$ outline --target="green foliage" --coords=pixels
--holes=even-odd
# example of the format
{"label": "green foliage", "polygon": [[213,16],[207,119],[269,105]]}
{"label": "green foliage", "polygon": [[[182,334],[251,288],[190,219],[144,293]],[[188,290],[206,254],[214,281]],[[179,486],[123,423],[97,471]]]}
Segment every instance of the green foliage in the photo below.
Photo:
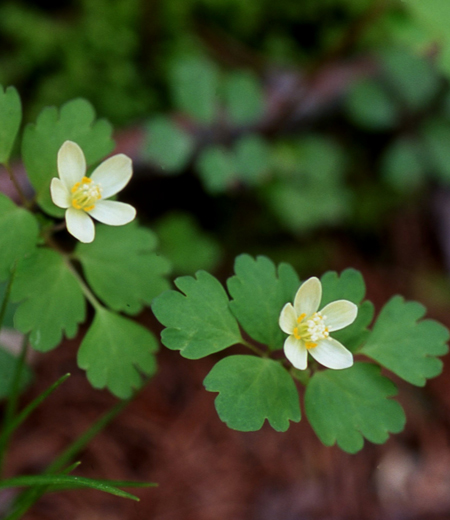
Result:
{"label": "green foliage", "polygon": [[152,333],[140,325],[126,318],[102,308],[96,308],[96,314],[94,320],[82,342],[78,354],[78,365],[87,372],[88,379],[94,388],[102,388],[107,387],[113,394],[122,399],[130,398],[134,390],[140,389],[143,382],[141,373],[150,376],[156,372],[156,362],[154,354],[158,348],[158,344]]}
{"label": "green foliage", "polygon": [[389,129],[396,125],[399,116],[396,104],[382,86],[374,80],[366,79],[353,85],[348,94],[346,101],[346,107],[349,116],[354,123],[369,130],[378,131]]}
{"label": "green foliage", "polygon": [[204,384],[207,390],[213,392],[219,392],[215,404],[219,417],[231,428],[242,431],[255,431],[261,429],[266,418],[275,431],[284,431],[288,429],[290,420],[296,422],[300,421],[301,415],[298,394],[294,382],[286,370],[276,361],[243,355],[237,355],[224,358],[216,364],[205,379]]}
{"label": "green foliage", "polygon": [[155,230],[160,240],[160,250],[169,260],[172,266],[173,270],[176,274],[188,274],[196,271],[200,269],[205,270],[213,270],[217,265],[223,254],[221,246],[210,236],[201,230],[190,213],[173,212],[163,217],[156,225]]}
{"label": "green foliage", "polygon": [[242,181],[249,185],[258,185],[264,180],[268,173],[270,166],[270,162],[271,150],[267,142],[256,134],[248,134],[237,141],[234,146],[236,170],[239,177]]}
{"label": "green foliage", "polygon": [[0,488],[30,487],[31,486],[50,486],[51,491],[60,490],[80,489],[87,488],[94,489],[117,496],[134,500],[139,502],[139,498],[122,490],[115,486],[126,487],[148,487],[156,485],[152,483],[146,483],[127,481],[101,480],[77,476],[65,475],[35,475],[29,476],[25,475],[6,479],[0,481]]}
{"label": "green foliage", "polygon": [[217,94],[219,87],[219,73],[214,63],[201,57],[188,57],[176,59],[173,64],[170,76],[171,82],[171,87],[175,103],[178,109],[185,112],[198,122],[207,124],[212,123],[215,118],[217,109]]}
{"label": "green foliage", "polygon": [[0,128],[0,164],[7,164],[9,159],[10,154],[19,129],[22,117],[22,110],[20,98],[15,87],[9,87],[4,90],[1,84],[0,86],[0,119],[1,123]]}
{"label": "green foliage", "polygon": [[225,84],[225,103],[228,113],[231,122],[236,125],[253,123],[259,120],[263,116],[265,108],[263,93],[258,79],[248,72],[244,71],[238,71],[230,74]]}
{"label": "green foliage", "polygon": [[266,257],[260,256],[255,259],[248,255],[240,255],[236,259],[234,268],[236,275],[228,279],[227,286],[232,299],[230,306],[233,313],[243,328],[254,340],[265,345],[274,350],[282,348],[286,336],[281,330],[278,324],[278,319],[282,308],[287,302],[292,301],[300,283],[297,275],[290,265],[282,263],[276,268],[273,262]]}
{"label": "green foliage", "polygon": [[400,99],[412,110],[420,109],[431,101],[437,92],[439,87],[439,79],[433,66],[428,58],[415,55],[403,48],[394,46],[383,52],[382,57],[383,64],[386,74],[386,78],[388,83]]}
{"label": "green foliage", "polygon": [[320,225],[328,224],[335,224],[345,218],[348,212],[349,202],[349,194],[343,182],[343,178],[346,166],[346,161],[342,149],[331,139],[317,135],[309,135],[295,141],[279,143],[275,149],[272,158],[273,167],[278,177],[274,183],[267,186],[263,193],[265,199],[283,226],[295,233],[304,232]]}
{"label": "green foliage", "polygon": [[168,173],[173,173],[182,169],[186,164],[193,152],[195,143],[193,138],[186,132],[180,129],[172,120],[162,116],[151,120],[147,125],[146,140],[143,152],[146,157],[160,165]]}
{"label": "green foliage", "polygon": [[62,144],[67,140],[71,140],[75,142],[82,148],[86,158],[87,165],[91,166],[105,157],[113,149],[114,144],[111,138],[112,128],[110,124],[104,120],[95,121],[95,113],[93,107],[87,100],[77,99],[69,102],[62,106],[59,112],[55,107],[46,107],[39,116],[36,123],[28,125],[25,130],[22,143],[22,156],[30,180],[37,193],[37,201],[44,211],[53,216],[61,216],[64,211],[54,205],[50,197],[50,183],[52,178],[58,176],[57,167],[57,153]]}
{"label": "green foliage", "polygon": [[335,272],[330,271],[324,274],[321,278],[323,294],[322,295],[321,308],[333,301],[344,299],[351,301],[358,305],[358,314],[356,320],[350,325],[341,330],[333,332],[333,337],[339,341],[351,351],[355,351],[363,343],[370,333],[367,328],[370,324],[374,315],[374,305],[369,301],[362,301],[366,292],[364,280],[361,273],[354,269],[347,269],[342,272],[340,276]]}
{"label": "green foliage", "polygon": [[419,386],[424,386],[427,379],[437,376],[442,370],[442,362],[435,357],[447,354],[448,348],[446,343],[449,339],[449,332],[444,326],[432,320],[420,320],[425,312],[425,308],[417,302],[405,302],[399,295],[391,299],[383,308],[375,323],[373,330],[367,342],[360,351],[365,354],[410,383]]}
{"label": "green foliage", "polygon": [[446,184],[450,184],[450,150],[448,145],[450,137],[450,124],[446,121],[437,117],[426,122],[422,129],[422,136],[429,155],[432,170],[436,177]]}
{"label": "green foliage", "polygon": [[[7,350],[0,345],[0,399],[3,399],[9,395],[17,362],[17,358]],[[32,373],[28,366],[24,365],[20,380],[20,390],[23,390],[31,381],[32,377]]]}
{"label": "green foliage", "polygon": [[169,272],[169,266],[165,258],[156,253],[157,238],[151,231],[138,226],[135,221],[127,225],[119,227],[97,226],[96,237],[93,243],[87,244],[79,243],[76,250],[76,258],[81,262],[86,277],[94,292],[110,307],[114,310],[134,314],[140,312],[145,304],[150,305],[153,298],[168,288],[168,283],[163,276]]}
{"label": "green foliage", "polygon": [[20,302],[14,317],[14,323],[16,328],[23,333],[30,333],[30,344],[37,350],[45,352],[55,347],[61,342],[63,333],[70,338],[75,336],[79,323],[85,319],[85,302],[83,294],[75,277],[61,255],[54,251],[42,248],[21,261],[18,265],[14,282],[12,287],[11,298],[13,302]]}
{"label": "green foliage", "polygon": [[6,280],[9,276],[11,267],[18,261],[25,256],[33,252],[37,242],[38,236],[38,225],[34,216],[26,210],[18,207],[4,194],[0,193],[0,281]]}
{"label": "green foliage", "polygon": [[205,185],[205,188],[212,194],[219,193],[228,189],[236,179],[236,172],[235,159],[232,153],[220,146],[207,146],[200,154],[197,164],[200,176]]}
{"label": "green foliage", "polygon": [[307,387],[305,395],[305,406],[306,414],[314,430],[320,439],[326,446],[330,446],[336,442],[341,449],[350,453],[355,453],[363,447],[363,437],[375,443],[384,443],[388,438],[389,432],[398,433],[403,429],[405,422],[405,416],[402,408],[398,402],[386,398],[393,396],[397,393],[395,385],[389,380],[380,374],[380,368],[368,363],[355,363],[351,368],[339,371],[329,370],[318,372],[312,377]]}
{"label": "green foliage", "polygon": [[384,152],[381,163],[381,172],[382,178],[394,188],[399,191],[405,192],[417,190],[423,184],[425,172],[423,162],[421,159],[421,153],[422,149],[421,144],[410,138],[399,138],[392,143]]}
{"label": "green foliage", "polygon": [[229,308],[229,301],[226,293],[221,284],[211,275],[204,271],[198,271],[195,278],[188,276],[180,277],[175,280],[175,284],[185,295],[173,290],[164,292],[153,301],[152,310],[159,321],[167,328],[162,331],[161,340],[166,347],[173,350],[180,350],[181,355],[189,359],[197,359],[222,350],[242,341],[238,325]]}

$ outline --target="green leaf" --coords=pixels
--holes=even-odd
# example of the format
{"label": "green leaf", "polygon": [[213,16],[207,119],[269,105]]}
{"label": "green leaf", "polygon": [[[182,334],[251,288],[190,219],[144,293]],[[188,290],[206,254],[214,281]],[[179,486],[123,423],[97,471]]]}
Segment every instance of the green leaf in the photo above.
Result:
{"label": "green leaf", "polygon": [[212,270],[216,267],[222,256],[222,252],[220,244],[201,229],[191,214],[178,212],[173,212],[164,216],[156,225],[155,230],[160,240],[160,250],[169,260],[175,273],[180,274],[190,274],[200,269],[205,270]]}
{"label": "green leaf", "polygon": [[371,335],[361,351],[365,354],[410,383],[419,386],[424,386],[427,379],[437,376],[442,370],[442,361],[435,357],[447,354],[448,348],[449,332],[444,326],[433,320],[419,320],[424,316],[426,309],[420,304],[416,302],[405,302],[401,296],[394,296],[382,309],[376,321]]}
{"label": "green leaf", "polygon": [[[17,362],[17,358],[7,350],[0,346],[0,399],[3,399],[8,396],[10,391],[14,373]],[[19,387],[21,391],[31,382],[32,372],[26,364],[23,368]]]}
{"label": "green leaf", "polygon": [[244,330],[255,340],[267,346],[271,349],[281,349],[286,337],[280,328],[278,322],[281,310],[285,304],[292,301],[300,285],[299,279],[293,268],[289,264],[281,263],[277,269],[274,263],[264,256],[260,256],[255,259],[248,255],[240,255],[236,259],[234,268],[236,275],[228,279],[227,286],[232,299],[230,307],[234,315]]}
{"label": "green leaf", "polygon": [[392,47],[382,53],[382,59],[384,67],[387,73],[387,78],[389,82],[396,91],[399,97],[406,102],[409,107],[413,110],[418,110],[431,101],[439,88],[440,84],[439,78],[430,58],[415,55],[405,49],[397,47]]}
{"label": "green leaf", "polygon": [[337,272],[331,271],[326,272],[321,278],[323,292],[322,293],[321,307],[322,307],[335,300],[344,299],[351,301],[356,304],[360,304],[365,295],[366,290],[364,280],[362,274],[355,269],[350,268],[343,271],[339,276]]}
{"label": "green leaf", "polygon": [[234,147],[236,162],[236,169],[240,178],[249,184],[253,185],[259,183],[267,175],[270,164],[270,149],[265,140],[255,134],[250,134],[243,137],[236,142]]}
{"label": "green leaf", "polygon": [[37,194],[37,201],[44,211],[53,216],[61,216],[65,212],[54,205],[50,197],[50,183],[52,178],[58,176],[57,167],[57,153],[62,144],[67,140],[71,140],[75,142],[83,149],[88,167],[93,165],[102,159],[114,149],[114,143],[111,138],[112,126],[105,120],[95,121],[95,112],[91,104],[83,99],[75,99],[63,105],[59,111],[54,107],[47,107],[40,114],[35,124],[26,126],[22,142],[22,156],[30,180]]}
{"label": "green leaf", "polygon": [[119,227],[97,225],[95,241],[89,244],[78,243],[76,250],[76,257],[80,260],[87,280],[97,296],[113,310],[134,314],[140,312],[145,304],[150,305],[152,299],[163,291],[169,288],[169,284],[163,276],[169,272],[169,265],[165,258],[154,252],[158,241],[155,234],[149,230],[138,226],[135,221],[127,225]]}
{"label": "green leaf", "polygon": [[333,301],[344,299],[351,301],[358,306],[358,314],[356,320],[350,325],[339,331],[333,332],[332,336],[343,344],[347,348],[353,352],[365,341],[370,333],[367,327],[369,326],[373,319],[374,313],[374,307],[372,303],[368,301],[362,301],[365,295],[366,290],[364,280],[362,275],[359,271],[350,268],[343,271],[340,276],[335,272],[330,271],[324,274],[321,278],[323,292],[320,307],[321,308]]}
{"label": "green leaf", "polygon": [[430,156],[430,160],[434,169],[435,173],[439,179],[449,185],[450,183],[450,149],[448,145],[450,138],[450,125],[446,120],[435,118],[427,121],[422,130],[424,141]]}
{"label": "green leaf", "polygon": [[341,449],[350,453],[355,453],[363,447],[363,437],[374,443],[380,444],[386,441],[390,433],[398,433],[404,428],[405,422],[404,411],[398,402],[387,398],[396,395],[397,391],[396,386],[388,379],[380,374],[380,368],[370,363],[355,363],[351,368],[343,370],[324,370],[316,373],[311,379],[307,387],[305,395],[305,409],[309,422],[320,439],[326,446],[331,446],[336,442]]}
{"label": "green leaf", "polygon": [[63,331],[68,338],[74,337],[77,332],[78,324],[85,320],[85,300],[77,280],[66,264],[62,256],[51,250],[42,248],[19,263],[13,285],[11,298],[13,302],[21,302],[16,311],[14,318],[15,327],[23,333],[30,333],[30,343],[36,350],[47,351],[58,345],[62,341]]}
{"label": "green leaf", "polygon": [[15,88],[10,86],[4,90],[1,84],[0,87],[0,164],[7,164],[8,162],[13,145],[20,127],[22,116],[22,110],[20,98]]}
{"label": "green leaf", "polygon": [[204,183],[206,190],[213,194],[222,192],[230,188],[233,182],[237,178],[236,171],[235,158],[233,154],[224,148],[217,146],[209,146],[200,152],[197,164],[200,176]]}
{"label": "green leaf", "polygon": [[10,269],[14,263],[33,251],[36,245],[39,231],[37,222],[34,216],[28,211],[15,205],[6,195],[0,193],[0,281],[7,279],[10,274]]}
{"label": "green leaf", "polygon": [[146,141],[144,145],[144,154],[151,160],[159,164],[168,173],[174,173],[180,171],[186,164],[193,152],[195,144],[195,139],[169,119],[164,117],[159,117],[150,121],[147,126]]}
{"label": "green leaf", "polygon": [[139,502],[139,498],[114,486],[133,487],[148,487],[156,485],[152,483],[145,483],[124,481],[104,480],[100,480],[77,476],[67,475],[34,475],[28,476],[27,475],[7,479],[0,481],[0,488],[10,488],[21,487],[40,486],[44,485],[51,486],[50,490],[63,490],[89,488],[108,493],[117,496],[134,500]]}
{"label": "green leaf", "polygon": [[215,365],[203,382],[205,387],[208,391],[220,393],[215,400],[216,409],[221,420],[227,424],[230,428],[241,431],[255,431],[261,429],[266,418],[275,431],[286,431],[289,426],[289,421],[299,422],[301,417],[298,392],[290,375],[278,362],[265,358],[243,355],[225,357]]}
{"label": "green leaf", "polygon": [[268,204],[282,225],[292,233],[303,233],[322,225],[334,226],[344,221],[348,214],[351,201],[350,194],[344,187],[327,184],[320,184],[312,185],[307,183],[302,187],[290,182],[278,182],[268,186],[265,195]]}
{"label": "green leaf", "polygon": [[227,294],[218,280],[205,271],[197,271],[196,278],[188,276],[180,277],[175,280],[175,284],[186,296],[177,291],[172,290],[163,293],[153,301],[152,309],[157,319],[167,328],[162,332],[161,339],[163,344],[171,350],[180,350],[181,355],[189,359],[198,359],[219,351],[242,341],[238,325],[229,308],[229,302]]}
{"label": "green leaf", "polygon": [[257,78],[249,72],[240,71],[231,73],[228,78],[225,85],[225,98],[226,106],[231,122],[237,125],[248,124],[258,121],[264,114],[264,102],[263,91]]}
{"label": "green leaf", "polygon": [[425,174],[423,161],[421,155],[421,144],[409,138],[399,138],[386,148],[381,161],[381,175],[393,188],[401,192],[410,192],[418,189],[423,183]]}
{"label": "green leaf", "polygon": [[201,123],[212,123],[216,115],[217,103],[217,94],[219,86],[219,74],[217,68],[214,63],[206,59],[199,57],[190,57],[188,58],[177,58],[173,65],[170,76],[172,93],[177,107]]}
{"label": "green leaf", "polygon": [[348,114],[352,121],[358,125],[369,130],[378,131],[389,129],[397,123],[398,117],[398,113],[397,106],[384,89],[376,81],[367,79],[363,81],[356,83],[349,92],[346,101],[346,106]]}
{"label": "green leaf", "polygon": [[154,354],[157,350],[158,344],[152,333],[142,326],[126,318],[102,308],[97,308],[94,320],[82,342],[77,357],[79,367],[87,371],[87,377],[94,388],[102,388],[107,387],[113,394],[122,399],[129,398],[135,389],[139,389],[143,382],[141,373],[150,376],[156,372],[156,362]]}

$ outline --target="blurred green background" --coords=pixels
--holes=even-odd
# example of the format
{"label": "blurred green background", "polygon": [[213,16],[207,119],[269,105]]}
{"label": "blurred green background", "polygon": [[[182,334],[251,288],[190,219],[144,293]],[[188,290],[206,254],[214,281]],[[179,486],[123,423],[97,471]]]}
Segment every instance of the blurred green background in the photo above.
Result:
{"label": "blurred green background", "polygon": [[[57,4],[42,0],[0,3],[0,84],[16,86],[24,99],[26,121],[33,121],[44,105],[60,105],[74,97],[86,97],[100,116],[108,119],[129,138],[137,175],[129,196],[134,197],[142,218],[157,229],[165,253],[171,257],[176,273],[191,273],[199,268],[213,269],[242,251],[268,254],[276,260],[285,259],[306,270],[327,268],[346,241],[371,260],[390,256],[387,239],[399,214],[406,212],[428,232],[429,217],[439,203],[446,205],[446,191],[450,182],[450,98],[448,83],[450,72],[450,8],[447,0],[307,0],[303,1],[235,0],[64,0]],[[446,242],[446,234],[436,229],[437,242]],[[435,194],[444,195],[444,201],[436,202]]]}

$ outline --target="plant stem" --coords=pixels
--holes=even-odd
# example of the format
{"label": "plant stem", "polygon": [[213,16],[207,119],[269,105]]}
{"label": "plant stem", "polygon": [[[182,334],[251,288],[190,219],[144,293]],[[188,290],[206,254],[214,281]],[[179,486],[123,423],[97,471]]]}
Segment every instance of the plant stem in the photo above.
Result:
{"label": "plant stem", "polygon": [[[46,468],[42,475],[50,475],[58,472],[72,459],[105,427],[128,405],[131,399],[120,402],[102,416],[87,430],[78,438]],[[48,486],[38,486],[24,491],[17,497],[15,504],[15,509],[3,520],[18,520],[23,516],[46,491]]]}
{"label": "plant stem", "polygon": [[242,339],[240,343],[254,352],[258,355],[262,357],[266,357],[269,355],[261,349],[247,341],[243,339]]}
{"label": "plant stem", "polygon": [[0,330],[1,330],[6,312],[8,303],[9,302],[12,286],[16,271],[16,267],[17,263],[14,263],[13,267],[11,271],[11,275],[8,281],[8,284],[5,293],[1,308],[0,309]]}
{"label": "plant stem", "polygon": [[10,427],[14,419],[17,407],[18,396],[20,389],[20,382],[27,352],[28,342],[28,335],[25,335],[22,344],[20,355],[17,360],[9,394],[5,409],[1,435],[0,436],[0,479],[3,471],[3,465],[5,454],[9,441],[10,435],[12,431]]}

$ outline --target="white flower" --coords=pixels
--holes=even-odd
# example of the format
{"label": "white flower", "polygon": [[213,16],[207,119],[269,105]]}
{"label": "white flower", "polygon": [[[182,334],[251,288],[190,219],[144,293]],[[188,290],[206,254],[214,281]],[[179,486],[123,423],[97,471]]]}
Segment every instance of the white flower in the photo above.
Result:
{"label": "white flower", "polygon": [[82,149],[75,143],[71,141],[65,141],[58,152],[57,162],[59,178],[52,178],[50,189],[53,203],[59,207],[66,209],[65,216],[67,230],[80,241],[86,243],[93,242],[95,235],[95,228],[91,217],[105,224],[116,226],[124,225],[135,219],[136,209],[130,205],[121,202],[106,200],[117,193],[126,186],[132,175],[132,166],[131,159],[122,153],[106,159],[95,169],[90,178],[86,177],[86,162]]}
{"label": "white flower", "polygon": [[330,333],[350,325],[356,318],[358,309],[355,304],[347,300],[338,300],[330,303],[318,312],[322,294],[322,286],[319,278],[313,277],[303,283],[297,291],[294,301],[294,305],[288,303],[283,307],[279,319],[279,324],[282,330],[289,335],[284,344],[284,351],[287,358],[297,369],[304,370],[307,366],[308,351],[314,359],[324,366],[334,369],[344,369],[353,365],[353,355],[340,342],[330,337]]}

